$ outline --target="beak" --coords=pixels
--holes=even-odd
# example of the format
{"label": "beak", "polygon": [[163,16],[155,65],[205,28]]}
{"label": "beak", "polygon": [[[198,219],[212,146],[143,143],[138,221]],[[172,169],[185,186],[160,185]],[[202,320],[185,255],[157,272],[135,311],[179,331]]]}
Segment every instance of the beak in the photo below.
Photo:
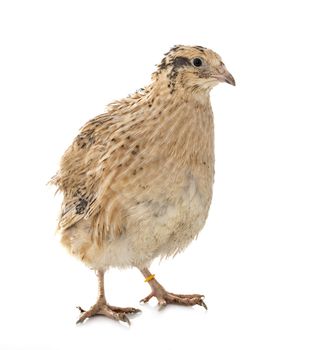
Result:
{"label": "beak", "polygon": [[236,85],[235,80],[232,75],[228,72],[224,75],[224,81],[229,84],[234,86]]}
{"label": "beak", "polygon": [[221,82],[225,82],[231,85],[235,86],[236,84],[234,79],[232,75],[226,70],[225,71],[225,72],[214,77],[219,81]]}

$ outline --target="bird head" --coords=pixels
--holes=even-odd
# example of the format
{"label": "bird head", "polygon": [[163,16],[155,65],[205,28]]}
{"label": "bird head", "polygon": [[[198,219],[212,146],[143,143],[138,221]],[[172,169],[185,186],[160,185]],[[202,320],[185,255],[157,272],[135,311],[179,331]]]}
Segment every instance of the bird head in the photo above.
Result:
{"label": "bird head", "polygon": [[235,81],[233,77],[226,68],[220,56],[212,50],[199,46],[180,46],[174,46],[165,56],[159,65],[157,71],[153,75],[153,79],[167,79],[169,87],[172,92],[180,88],[185,89],[209,91],[220,82],[225,82],[235,86]]}

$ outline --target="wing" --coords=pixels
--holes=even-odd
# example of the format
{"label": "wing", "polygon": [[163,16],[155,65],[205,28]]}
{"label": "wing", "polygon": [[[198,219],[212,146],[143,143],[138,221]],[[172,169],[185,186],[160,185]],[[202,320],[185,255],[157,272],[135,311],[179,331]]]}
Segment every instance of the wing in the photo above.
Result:
{"label": "wing", "polygon": [[[94,220],[94,226],[98,232],[103,232],[107,231],[120,232],[120,223],[118,206],[115,200],[115,195],[109,188],[119,169],[117,162],[124,157],[124,153],[119,155],[120,142],[116,142],[112,135],[116,134],[123,126],[121,117],[113,117],[107,114],[103,114],[91,120],[81,129],[80,133],[75,139],[63,156],[60,164],[60,168],[56,176],[52,179],[51,183],[55,184],[64,196],[58,227],[58,229],[63,230],[67,229],[81,220],[90,218]],[[103,217],[109,219],[101,220],[97,214],[105,210]],[[117,215],[117,220],[113,217]],[[101,225],[107,227],[98,227]]]}
{"label": "wing", "polygon": [[98,238],[99,243],[103,239],[105,234],[112,236],[120,234],[124,228],[125,213],[123,207],[129,205],[126,197],[127,187],[134,189],[137,176],[135,176],[136,172],[143,168],[141,164],[145,162],[143,153],[149,150],[142,146],[142,140],[146,139],[146,135],[153,133],[153,123],[144,123],[149,110],[147,100],[143,103],[144,93],[138,92],[125,99],[108,105],[108,112],[94,118],[84,125],[79,134],[65,153],[62,158],[59,171],[51,182],[57,186],[64,196],[58,228],[64,230],[84,219],[89,220],[93,236]]}

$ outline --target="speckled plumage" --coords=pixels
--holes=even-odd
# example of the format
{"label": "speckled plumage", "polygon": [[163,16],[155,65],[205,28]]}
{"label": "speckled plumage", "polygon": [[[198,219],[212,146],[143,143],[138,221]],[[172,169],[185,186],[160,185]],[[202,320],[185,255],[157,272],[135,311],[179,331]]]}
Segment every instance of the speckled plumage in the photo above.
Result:
{"label": "speckled plumage", "polygon": [[[124,99],[110,104],[105,112],[86,123],[62,158],[59,171],[52,181],[64,195],[64,199],[58,227],[64,246],[91,268],[104,271],[110,266],[147,268],[154,258],[173,255],[185,248],[201,230],[206,220],[212,196],[212,188],[214,173],[214,134],[213,117],[209,95],[210,89],[220,81],[234,82],[218,55],[212,51],[201,47],[176,46],[167,53],[155,73],[149,86]],[[198,57],[202,62],[201,66],[195,67],[193,60]]]}

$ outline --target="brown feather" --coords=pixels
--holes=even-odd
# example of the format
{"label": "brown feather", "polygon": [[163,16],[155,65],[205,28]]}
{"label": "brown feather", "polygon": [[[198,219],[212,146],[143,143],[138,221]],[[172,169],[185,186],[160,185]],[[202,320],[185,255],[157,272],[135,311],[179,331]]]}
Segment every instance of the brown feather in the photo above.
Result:
{"label": "brown feather", "polygon": [[[218,69],[222,63],[219,56],[210,50],[199,47],[183,47],[179,46],[172,49],[165,57],[152,77],[152,82],[148,87],[124,99],[110,104],[106,112],[87,122],[62,158],[59,171],[52,181],[64,195],[58,228],[62,235],[62,243],[90,266],[100,266],[94,261],[94,256],[102,256],[104,248],[122,237],[150,229],[144,225],[151,219],[146,214],[149,207],[154,219],[163,220],[166,210],[173,214],[173,208],[183,208],[183,192],[193,190],[203,210],[197,212],[197,223],[186,223],[186,219],[182,215],[171,234],[171,239],[152,252],[150,248],[144,249],[144,257],[140,261],[152,259],[155,254],[168,255],[184,248],[199,231],[206,219],[211,199],[214,170],[213,133],[213,119],[208,92],[217,82],[197,74],[197,69],[191,66],[191,59],[197,56],[203,57],[211,68]],[[184,231],[184,243],[177,247],[173,246],[173,237],[177,240],[180,229]],[[131,260],[131,264],[142,264]],[[79,237],[79,232],[87,232]],[[206,67],[204,75],[209,72]],[[151,235],[150,231],[143,235]]]}

